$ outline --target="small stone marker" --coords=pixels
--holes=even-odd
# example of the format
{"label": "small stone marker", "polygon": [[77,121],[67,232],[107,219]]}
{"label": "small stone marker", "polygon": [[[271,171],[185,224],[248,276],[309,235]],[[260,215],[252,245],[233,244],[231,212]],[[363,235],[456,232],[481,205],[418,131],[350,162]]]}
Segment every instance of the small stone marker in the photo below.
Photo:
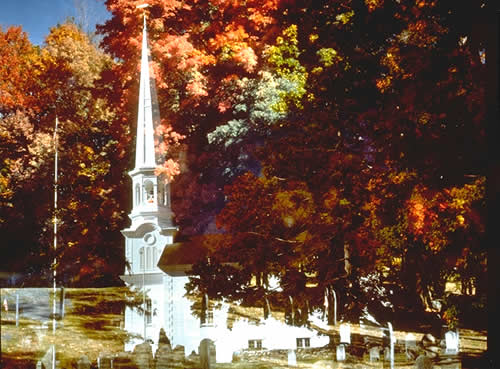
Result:
{"label": "small stone marker", "polygon": [[453,331],[449,331],[445,333],[445,343],[446,345],[445,354],[458,354],[459,348],[459,339],[458,332]]}
{"label": "small stone marker", "polygon": [[433,365],[432,361],[428,356],[424,355],[421,355],[417,357],[415,364],[415,369],[433,369],[434,366]]}
{"label": "small stone marker", "polygon": [[405,352],[407,357],[412,360],[416,358],[418,350],[417,345],[416,338],[412,333],[408,333],[405,338]]}
{"label": "small stone marker", "polygon": [[147,342],[145,342],[135,346],[133,352],[133,359],[138,369],[148,369],[152,368],[153,362],[153,358],[151,345]]}
{"label": "small stone marker", "polygon": [[42,362],[41,361],[37,361],[36,368],[37,369],[42,369]]}
{"label": "small stone marker", "polygon": [[132,358],[130,353],[122,352],[117,354],[116,354],[113,361],[113,369],[130,369],[135,368],[135,365]]}
{"label": "small stone marker", "polygon": [[343,344],[350,344],[351,342],[351,332],[350,325],[346,323],[342,323],[340,326],[340,343]]}
{"label": "small stone marker", "polygon": [[42,366],[42,368],[50,369],[52,368],[53,356],[53,352],[54,346],[50,347],[52,348],[49,348],[41,360]]}
{"label": "small stone marker", "polygon": [[173,356],[171,347],[170,343],[159,343],[158,347],[155,354],[154,360],[156,369],[165,369],[169,368],[171,363],[173,360]]}
{"label": "small stone marker", "polygon": [[384,350],[384,360],[386,361],[390,361],[391,357],[390,352],[390,347],[385,347]]}
{"label": "small stone marker", "polygon": [[172,352],[172,358],[173,362],[179,363],[183,363],[185,360],[185,347],[181,345],[177,345]]}
{"label": "small stone marker", "polygon": [[406,351],[410,349],[416,349],[417,346],[416,341],[416,337],[411,333],[407,333],[405,339],[405,349]]}
{"label": "small stone marker", "polygon": [[345,347],[343,344],[341,344],[337,346],[336,351],[336,355],[337,361],[345,361],[346,358]]}
{"label": "small stone marker", "polygon": [[200,342],[199,351],[201,369],[210,369],[215,368],[216,354],[216,350],[215,345],[211,339],[205,338]]}
{"label": "small stone marker", "polygon": [[292,350],[288,350],[288,366],[297,366],[297,363],[295,350],[291,349]]}
{"label": "small stone marker", "polygon": [[77,364],[77,369],[90,369],[91,367],[91,363],[88,357],[89,356],[83,355],[78,359]]}
{"label": "small stone marker", "polygon": [[369,352],[370,362],[379,361],[380,359],[380,347],[378,346],[374,346],[369,349]]}
{"label": "small stone marker", "polygon": [[98,358],[98,368],[101,369],[111,369],[112,367],[112,358],[108,355],[110,354],[102,353],[101,353]]}

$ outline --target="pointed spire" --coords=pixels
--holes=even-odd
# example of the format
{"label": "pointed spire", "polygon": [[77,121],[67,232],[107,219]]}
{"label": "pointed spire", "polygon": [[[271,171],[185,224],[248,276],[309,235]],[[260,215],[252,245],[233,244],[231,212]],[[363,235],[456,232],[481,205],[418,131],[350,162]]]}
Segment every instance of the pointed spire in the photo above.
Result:
{"label": "pointed spire", "polygon": [[147,38],[146,18],[144,14],[143,35],[142,46],[141,65],[139,103],[137,127],[136,146],[136,158],[135,169],[156,167],[154,140],[153,118],[152,105],[151,81],[149,67],[149,52]]}

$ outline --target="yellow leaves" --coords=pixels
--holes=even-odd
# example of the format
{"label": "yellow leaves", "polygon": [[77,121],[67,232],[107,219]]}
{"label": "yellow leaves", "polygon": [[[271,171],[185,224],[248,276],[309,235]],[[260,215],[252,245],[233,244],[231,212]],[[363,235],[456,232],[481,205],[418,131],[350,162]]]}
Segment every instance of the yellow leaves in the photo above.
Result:
{"label": "yellow leaves", "polygon": [[294,45],[297,45],[298,43],[298,38],[297,40],[298,32],[297,25],[293,24],[287,28],[282,32],[283,36],[288,39],[288,41]]}
{"label": "yellow leaves", "polygon": [[312,194],[304,190],[292,190],[290,191],[282,191],[277,193],[274,198],[272,209],[281,220],[285,227],[290,228],[298,224],[299,225],[307,222],[308,219],[314,215],[314,204]]}
{"label": "yellow leaves", "polygon": [[79,205],[79,202],[74,200],[72,202],[71,200],[67,206],[68,210],[74,210],[78,209]]}
{"label": "yellow leaves", "polygon": [[330,67],[338,63],[343,60],[338,54],[336,50],[332,48],[322,48],[317,51],[317,55],[319,56],[320,60],[324,67]]}
{"label": "yellow leaves", "polygon": [[350,22],[355,13],[354,12],[352,9],[351,11],[339,14],[336,17],[336,24],[340,24],[345,25]]}
{"label": "yellow leaves", "polygon": [[413,179],[416,177],[415,173],[413,172],[402,171],[404,172],[395,173],[391,173],[389,176],[389,180],[393,183],[398,185]]}
{"label": "yellow leaves", "polygon": [[313,74],[317,75],[322,73],[324,69],[321,67],[316,67],[312,69],[311,72]]}
{"label": "yellow leaves", "polygon": [[298,59],[300,52],[298,48],[297,27],[295,24],[282,31],[282,36],[277,37],[275,45],[271,46],[266,50],[266,54],[269,64],[273,66],[279,76],[283,78],[291,85],[288,91],[281,93],[280,101],[272,106],[277,112],[286,112],[290,104],[302,110],[302,105],[301,100],[306,93],[306,85],[308,74],[305,67],[301,65]]}
{"label": "yellow leaves", "polygon": [[317,34],[310,34],[309,37],[309,41],[312,43],[316,42],[316,41],[319,37],[319,35]]}
{"label": "yellow leaves", "polygon": [[53,68],[56,70],[65,69],[71,71],[72,76],[76,79],[76,83],[84,87],[93,87],[94,81],[100,77],[100,72],[106,64],[111,64],[111,58],[102,52],[93,45],[85,34],[81,31],[73,23],[67,23],[51,29],[50,33],[46,39],[46,46],[42,51],[42,58],[44,66],[48,69]]}

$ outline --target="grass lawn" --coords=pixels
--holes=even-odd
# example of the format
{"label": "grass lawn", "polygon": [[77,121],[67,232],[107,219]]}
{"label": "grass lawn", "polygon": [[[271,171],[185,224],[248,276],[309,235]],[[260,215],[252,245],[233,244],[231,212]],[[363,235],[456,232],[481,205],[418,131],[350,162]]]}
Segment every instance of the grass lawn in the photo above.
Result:
{"label": "grass lawn", "polygon": [[[10,302],[8,313],[2,306],[1,325],[1,340],[2,368],[34,368],[37,361],[55,344],[61,368],[74,368],[77,359],[86,354],[94,364],[100,354],[105,353],[113,355],[123,351],[124,343],[130,336],[122,329],[123,323],[122,309],[125,302],[134,298],[128,288],[92,288],[66,289],[66,298],[71,301],[66,307],[65,317],[58,325],[54,334],[52,330],[52,319],[36,319],[21,310],[19,326],[15,326],[15,289],[1,289],[2,303],[6,297]],[[388,368],[389,363],[378,362],[370,363],[367,354],[342,363],[334,362],[334,353],[330,348],[297,350],[297,367],[302,368]],[[286,351],[262,352],[244,352],[239,360],[230,364],[217,364],[217,368],[247,369],[287,368]],[[479,355],[486,350],[486,332],[467,329],[460,329],[460,347],[461,355]],[[408,331],[395,331],[398,344],[396,348],[396,368],[413,368],[413,363],[406,358],[402,344]],[[363,328],[358,325],[351,325],[352,338],[369,336],[381,338],[381,330],[374,328]],[[51,289],[24,289],[21,294],[31,290],[40,292],[33,295],[49,297]],[[199,366],[197,361],[183,363],[181,367],[194,368]],[[33,306],[42,305],[53,306],[45,301],[32,301]],[[418,341],[423,333],[414,333]],[[336,332],[335,327],[329,333]],[[441,367],[437,362],[436,369]]]}

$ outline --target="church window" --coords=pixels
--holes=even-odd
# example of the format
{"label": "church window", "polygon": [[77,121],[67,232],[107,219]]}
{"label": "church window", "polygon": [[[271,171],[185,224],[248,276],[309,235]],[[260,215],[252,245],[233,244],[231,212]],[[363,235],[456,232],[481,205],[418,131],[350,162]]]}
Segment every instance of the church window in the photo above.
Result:
{"label": "church window", "polygon": [[144,270],[145,266],[145,262],[144,247],[142,247],[139,249],[140,259],[140,269],[141,271]]}
{"label": "church window", "polygon": [[146,267],[149,271],[152,267],[151,256],[151,247],[147,247],[146,250]]}
{"label": "church window", "polygon": [[151,267],[155,268],[157,266],[158,262],[158,255],[156,247],[153,247],[153,266]]}
{"label": "church window", "polygon": [[251,349],[255,349],[259,350],[262,349],[262,341],[261,339],[257,339],[255,340],[248,340],[248,348]]}
{"label": "church window", "polygon": [[165,184],[164,185],[164,205],[166,206],[170,206],[170,199],[169,184],[167,183]]}
{"label": "church window", "polygon": [[211,309],[207,309],[205,319],[205,324],[212,325],[214,322],[214,317],[213,310]]}
{"label": "church window", "polygon": [[164,193],[163,188],[161,185],[159,188],[158,199],[159,197],[159,204],[164,204]]}
{"label": "church window", "polygon": [[297,348],[306,348],[310,347],[310,338],[296,338]]}
{"label": "church window", "polygon": [[140,185],[138,184],[136,184],[135,189],[135,204],[136,206],[140,204]]}
{"label": "church window", "polygon": [[152,182],[148,180],[144,182],[144,190],[145,194],[146,202],[150,203],[154,203],[155,199],[154,198],[154,187]]}
{"label": "church window", "polygon": [[145,311],[146,315],[146,324],[152,324],[152,302],[149,298],[148,300],[147,298],[146,303]]}

